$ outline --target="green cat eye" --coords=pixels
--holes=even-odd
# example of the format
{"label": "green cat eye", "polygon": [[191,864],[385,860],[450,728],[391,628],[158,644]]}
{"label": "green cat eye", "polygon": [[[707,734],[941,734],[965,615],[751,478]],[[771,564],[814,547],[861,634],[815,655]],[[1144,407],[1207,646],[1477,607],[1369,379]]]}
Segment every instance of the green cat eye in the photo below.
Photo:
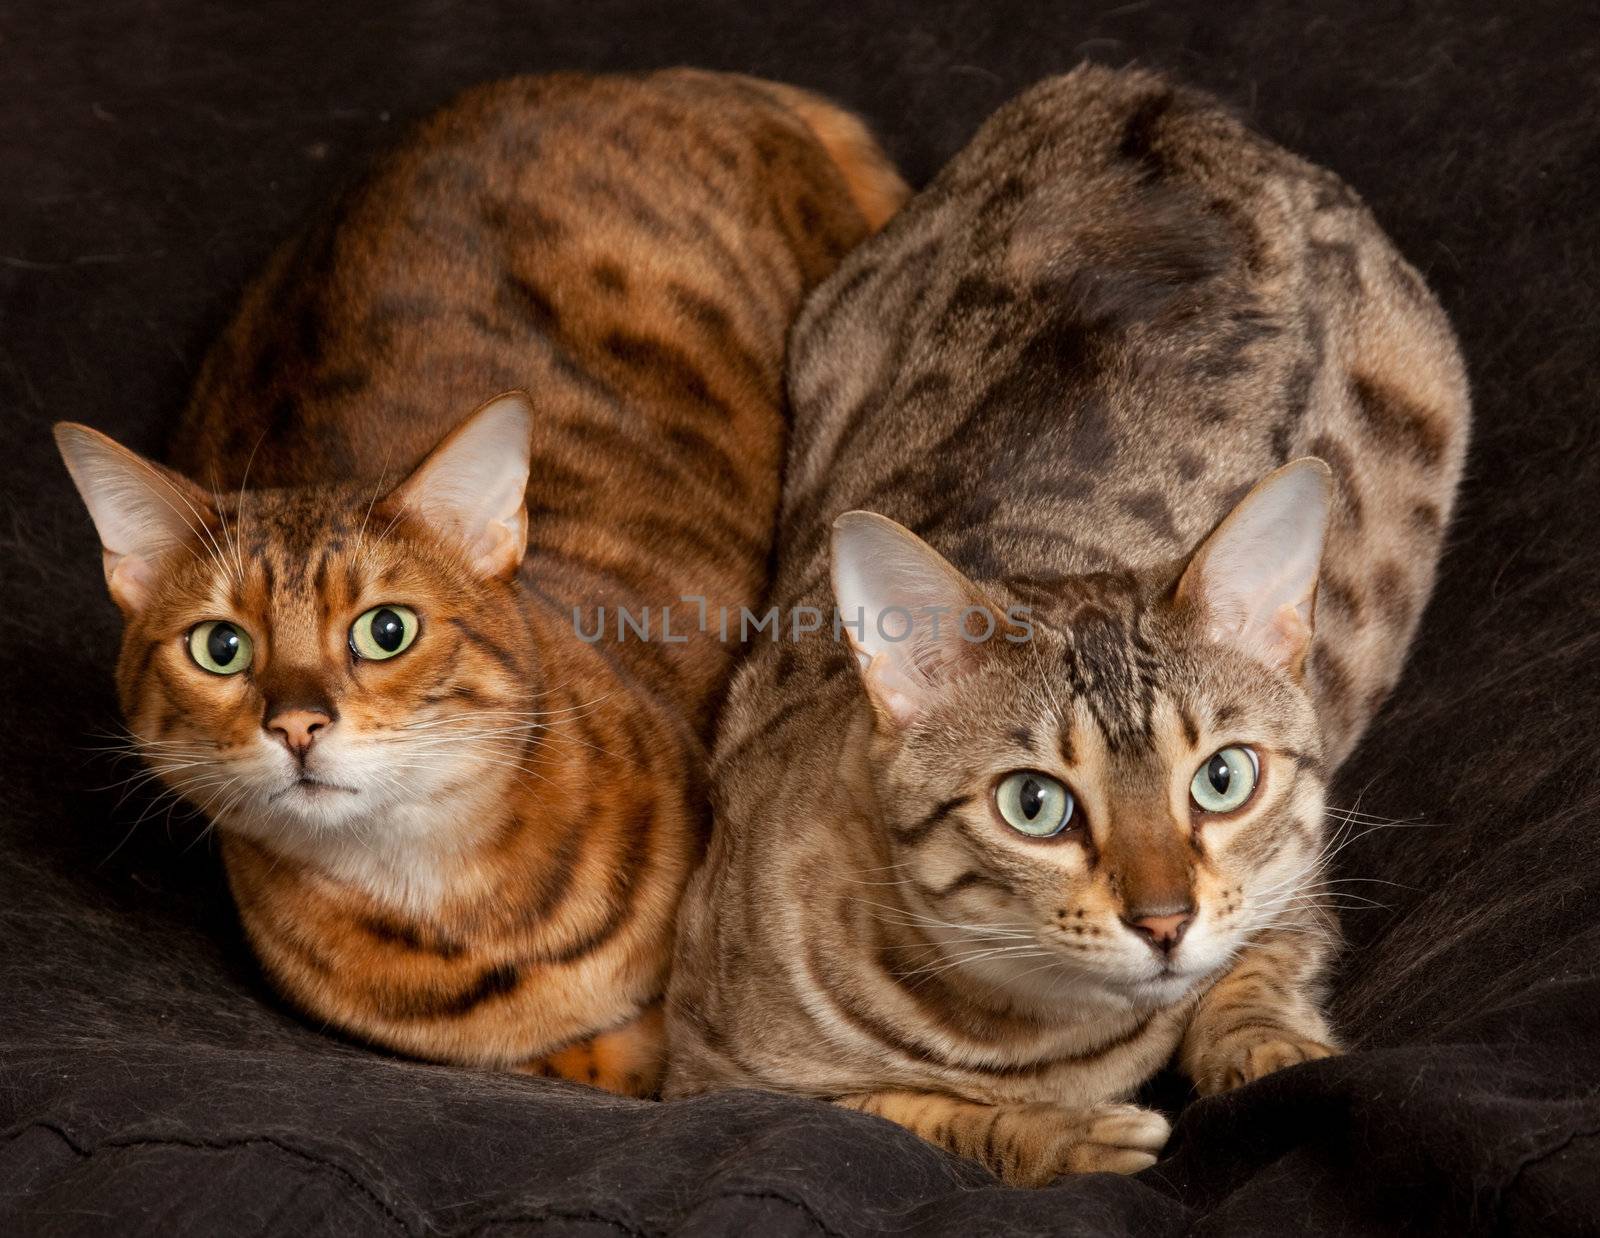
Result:
{"label": "green cat eye", "polygon": [[1067,827],[1075,812],[1075,800],[1068,788],[1060,782],[1046,775],[1031,771],[1020,771],[1009,775],[1000,782],[995,791],[996,806],[1003,819],[1013,828],[1030,837],[1045,838],[1054,836]]}
{"label": "green cat eye", "polygon": [[361,658],[374,661],[392,658],[409,648],[418,635],[418,620],[415,612],[404,606],[389,604],[370,609],[357,619],[350,630],[350,647]]}
{"label": "green cat eye", "polygon": [[204,670],[219,675],[233,675],[245,670],[253,660],[253,642],[243,629],[228,621],[206,621],[189,631],[187,647],[193,661]]}
{"label": "green cat eye", "polygon": [[1258,782],[1259,768],[1254,752],[1247,747],[1231,746],[1214,753],[1196,772],[1190,786],[1191,798],[1196,806],[1206,813],[1224,813],[1236,810],[1249,800]]}

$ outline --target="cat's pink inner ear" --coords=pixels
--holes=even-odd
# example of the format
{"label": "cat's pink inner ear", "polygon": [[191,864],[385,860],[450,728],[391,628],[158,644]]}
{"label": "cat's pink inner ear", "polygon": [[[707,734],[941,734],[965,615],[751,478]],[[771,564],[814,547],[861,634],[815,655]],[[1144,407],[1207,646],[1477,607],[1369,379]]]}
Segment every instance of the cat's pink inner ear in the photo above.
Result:
{"label": "cat's pink inner ear", "polygon": [[525,553],[527,537],[526,491],[530,467],[532,408],[525,393],[513,392],[495,398],[472,414],[446,438],[391,495],[391,500],[407,507],[441,535],[455,542],[465,551],[473,568],[484,576],[503,577],[516,571]]}
{"label": "cat's pink inner ear", "polygon": [[1299,674],[1312,639],[1313,607],[1332,490],[1331,472],[1322,461],[1308,456],[1286,464],[1258,483],[1198,548],[1177,589],[1180,604],[1199,608],[1210,636],[1268,664]]}
{"label": "cat's pink inner ear", "polygon": [[134,614],[148,606],[160,579],[160,561],[173,550],[202,537],[203,530],[214,518],[210,497],[183,477],[134,453],[99,432],[75,423],[59,423],[53,430],[58,449],[94,523],[103,548],[103,568],[111,597],[125,613]]}
{"label": "cat's pink inner ear", "polygon": [[832,575],[841,631],[854,647],[866,691],[881,719],[904,727],[931,703],[937,693],[975,659],[980,645],[963,634],[963,618],[972,607],[989,608],[977,589],[952,565],[913,533],[881,515],[859,511],[845,513],[833,523]]}
{"label": "cat's pink inner ear", "polygon": [[907,725],[914,720],[922,704],[921,698],[928,685],[911,680],[895,662],[882,654],[863,658],[858,645],[858,657],[861,661],[861,675],[869,696],[879,711],[901,726]]}

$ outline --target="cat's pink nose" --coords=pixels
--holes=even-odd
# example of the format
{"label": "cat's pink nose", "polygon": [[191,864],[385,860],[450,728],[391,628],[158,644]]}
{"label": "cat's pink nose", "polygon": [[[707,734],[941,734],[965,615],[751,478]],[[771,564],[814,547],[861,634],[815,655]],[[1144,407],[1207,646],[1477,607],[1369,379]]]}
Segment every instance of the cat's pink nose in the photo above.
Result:
{"label": "cat's pink nose", "polygon": [[1128,927],[1160,954],[1168,955],[1177,947],[1194,918],[1193,908],[1188,908],[1175,913],[1154,915],[1133,915],[1124,920]]}
{"label": "cat's pink nose", "polygon": [[280,712],[266,722],[267,730],[281,740],[292,754],[300,758],[309,750],[317,735],[332,722],[328,715],[317,711],[302,709],[293,709]]}

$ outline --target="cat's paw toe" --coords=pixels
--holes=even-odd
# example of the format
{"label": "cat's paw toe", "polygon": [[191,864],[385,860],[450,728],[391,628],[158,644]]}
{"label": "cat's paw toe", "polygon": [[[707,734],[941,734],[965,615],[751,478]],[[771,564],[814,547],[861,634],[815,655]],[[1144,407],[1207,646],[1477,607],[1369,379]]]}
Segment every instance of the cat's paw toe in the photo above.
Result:
{"label": "cat's paw toe", "polygon": [[1259,1040],[1242,1047],[1232,1054],[1213,1091],[1231,1090],[1290,1066],[1335,1055],[1339,1051],[1323,1043],[1284,1032],[1275,1036]]}
{"label": "cat's paw toe", "polygon": [[1154,1164],[1170,1135],[1170,1123],[1156,1111],[1132,1105],[1108,1104],[1093,1109],[1085,1124],[1081,1137],[1069,1151],[1064,1168],[1069,1172],[1083,1173],[1087,1172],[1136,1173]]}

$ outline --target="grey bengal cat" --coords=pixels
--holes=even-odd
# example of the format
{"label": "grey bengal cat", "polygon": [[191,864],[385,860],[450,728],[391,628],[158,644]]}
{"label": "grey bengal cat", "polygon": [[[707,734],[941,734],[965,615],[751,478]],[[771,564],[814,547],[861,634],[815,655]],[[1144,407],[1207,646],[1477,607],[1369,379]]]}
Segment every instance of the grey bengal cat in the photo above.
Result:
{"label": "grey bengal cat", "polygon": [[[998,113],[935,182],[813,294],[791,340],[793,424],[773,602],[785,611],[785,637],[752,655],[732,687],[714,761],[715,839],[683,907],[669,1008],[671,1097],[742,1085],[816,1096],[890,1119],[1023,1185],[1067,1171],[1135,1171],[1152,1163],[1169,1134],[1164,1117],[1124,1102],[1170,1058],[1207,1094],[1337,1051],[1318,999],[1335,927],[1320,892],[1326,783],[1393,686],[1432,583],[1468,440],[1469,400],[1462,361],[1442,309],[1348,186],[1248,130],[1214,100],[1151,74],[1087,67],[1038,85]],[[809,607],[832,612],[837,621],[809,634]]]}

